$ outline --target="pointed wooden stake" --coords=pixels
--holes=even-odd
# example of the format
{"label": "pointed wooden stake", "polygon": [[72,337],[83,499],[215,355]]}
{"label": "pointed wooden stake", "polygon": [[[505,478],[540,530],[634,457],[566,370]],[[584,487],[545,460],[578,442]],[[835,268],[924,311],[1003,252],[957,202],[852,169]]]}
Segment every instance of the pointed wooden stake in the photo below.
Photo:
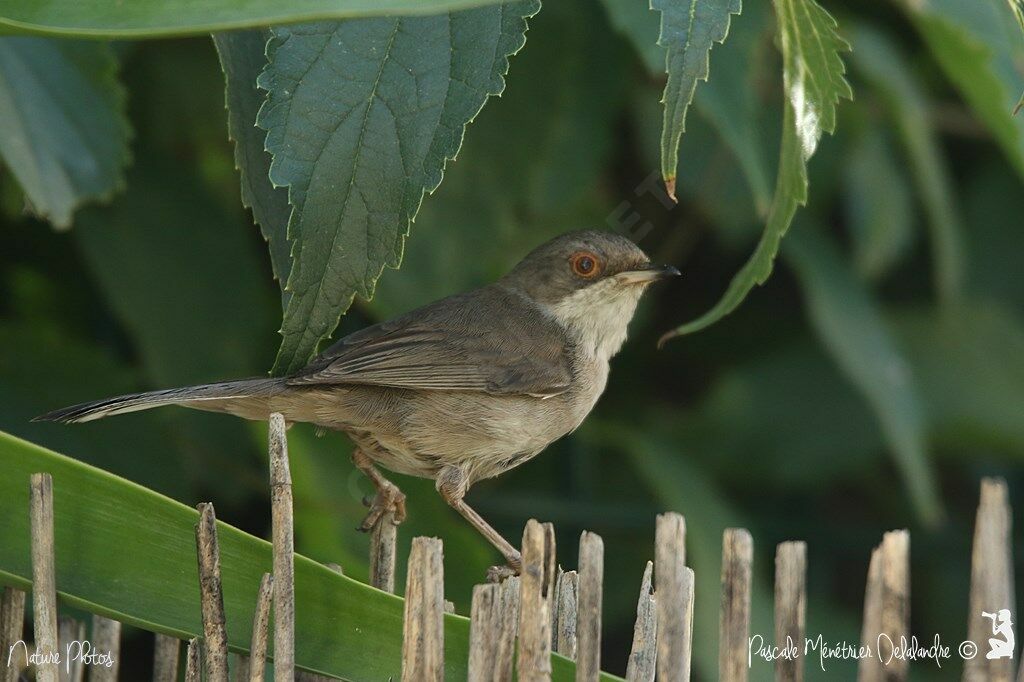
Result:
{"label": "pointed wooden stake", "polygon": [[653,563],[648,560],[643,576],[637,608],[637,616],[634,628],[632,647],[627,666],[626,677],[627,682],[653,682],[655,678],[657,650],[657,626],[656,601],[653,594]]}
{"label": "pointed wooden stake", "polygon": [[294,544],[292,484],[287,451],[286,424],[282,414],[272,413],[269,422],[269,449],[272,516],[274,643],[274,682],[293,682],[295,675],[295,655]]}

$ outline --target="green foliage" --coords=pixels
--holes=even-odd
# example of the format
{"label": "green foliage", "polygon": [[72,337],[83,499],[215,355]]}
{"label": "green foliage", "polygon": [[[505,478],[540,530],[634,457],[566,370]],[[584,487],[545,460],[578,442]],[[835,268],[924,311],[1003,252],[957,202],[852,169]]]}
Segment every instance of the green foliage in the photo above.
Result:
{"label": "green foliage", "polygon": [[[94,3],[0,1],[0,22],[77,35],[165,35],[245,25],[254,30],[184,40],[93,43],[0,38],[0,101],[16,103],[25,118],[0,117],[0,130],[28,120],[19,137],[0,139],[0,428],[187,503],[212,499],[221,518],[253,536],[225,528],[232,568],[229,621],[241,628],[266,557],[265,426],[173,408],[70,427],[28,421],[64,404],[132,391],[261,374],[272,364],[283,297],[290,327],[297,364],[358,294],[337,336],[499,276],[536,244],[572,228],[611,228],[633,237],[654,261],[677,264],[686,276],[646,295],[602,398],[581,429],[532,461],[469,492],[468,502],[513,542],[530,516],[556,522],[560,563],[571,569],[581,529],[602,533],[608,555],[604,620],[604,668],[622,673],[631,636],[639,575],[652,552],[653,515],[669,507],[686,513],[697,581],[697,675],[715,679],[720,530],[745,525],[756,538],[754,628],[771,634],[770,577],[774,542],[802,538],[809,543],[808,629],[833,641],[857,639],[866,557],[884,529],[912,527],[915,623],[949,641],[962,637],[963,615],[947,603],[965,594],[977,477],[997,473],[1024,487],[1024,367],[1022,119],[1010,116],[1024,85],[1020,73],[1022,33],[1006,0],[905,2],[887,9],[836,0],[820,7],[809,0],[750,2],[728,20],[728,39],[713,48],[708,82],[692,88],[725,19],[687,23],[688,9],[721,10],[730,3],[663,3],[664,14],[698,42],[675,41],[680,70],[664,75],[669,49],[656,45],[662,13],[634,0],[552,2],[529,21],[528,42],[503,73],[534,6],[410,1],[230,5],[137,0],[112,17]],[[52,466],[58,477],[58,557],[67,604],[126,614],[127,621],[181,634],[195,632],[193,512],[78,464],[4,439],[0,461],[18,475],[0,482],[0,500],[14,500],[16,542],[23,543],[25,472]],[[355,581],[367,576],[367,537],[354,531],[370,487],[350,464],[348,439],[297,424],[290,432],[298,551],[316,562],[338,562]],[[300,605],[329,664],[357,679],[386,679],[396,642],[398,603],[301,561],[300,578],[316,595]],[[410,518],[399,531],[400,565],[413,535],[435,535],[445,540],[447,594],[466,615],[471,591],[498,554],[438,498],[432,481],[393,476],[408,496]],[[149,571],[154,553],[181,570],[166,583],[177,595],[161,607],[164,587],[108,562],[81,575],[70,567],[75,551],[95,562],[106,545],[150,547],[146,517],[110,524],[107,513],[138,501],[174,527],[170,547],[133,557],[126,570]],[[77,179],[62,206],[74,232],[47,230],[61,221],[33,195],[62,186],[30,181],[44,157]],[[675,159],[678,205],[662,191],[663,141],[693,96]],[[325,289],[316,317],[303,318],[273,278]],[[657,335],[683,319],[703,327],[728,308],[734,313],[658,354]],[[24,584],[24,548],[0,547],[0,583]],[[323,599],[334,613],[367,620],[358,651],[318,606]],[[31,80],[11,80],[5,55],[19,54],[32,45]],[[95,94],[65,107],[59,78],[72,77]],[[347,111],[368,117],[363,155],[355,155]],[[363,215],[341,190],[354,178],[376,212]],[[137,162],[119,181],[126,158],[125,90]],[[402,26],[388,60],[370,31]],[[838,664],[806,670],[809,681],[853,677]],[[921,680],[952,679],[959,669],[914,668]],[[128,639],[124,661],[148,658],[148,645]],[[783,262],[757,296],[745,296],[771,270],[777,249]],[[449,618],[450,643],[464,642],[465,622]],[[666,79],[678,105],[665,129]],[[382,80],[372,100],[366,78],[383,64]],[[751,679],[769,679],[772,668],[755,660]],[[109,205],[78,208],[123,186]],[[133,602],[120,586],[138,580],[142,596]],[[67,475],[94,490],[60,488]],[[92,169],[88,185],[65,169]],[[261,105],[272,134],[254,125]],[[12,157],[12,138],[32,154]],[[779,247],[793,215],[803,219]],[[343,42],[325,44],[325,25]],[[727,298],[713,305],[739,269]]]}
{"label": "green foliage", "polygon": [[226,0],[216,0],[198,3],[187,0],[139,0],[113,5],[105,0],[58,0],[54,2],[39,3],[34,0],[0,0],[0,30],[10,33],[24,33],[111,38],[148,38],[187,35],[203,35],[218,31],[262,27],[270,25],[368,16],[435,13],[487,4],[487,0],[294,0],[285,4],[271,0],[251,0],[243,4]]}
{"label": "green foliage", "polygon": [[802,284],[810,321],[841,369],[864,396],[875,412],[887,441],[893,450],[914,504],[923,520],[930,525],[938,524],[941,514],[935,478],[928,462],[923,412],[908,364],[893,342],[880,314],[862,285],[841,259],[838,250],[818,233],[804,229],[804,233],[792,236],[786,251]]}
{"label": "green foliage", "polygon": [[56,42],[33,38],[0,39],[0,155],[17,178],[34,213],[49,219],[56,227],[69,228],[75,208],[89,201],[107,199],[124,184],[123,169],[128,160],[128,126],[124,113],[125,92],[116,79],[116,63],[109,45],[71,41]]}
{"label": "green foliage", "polygon": [[667,49],[666,70],[668,77],[662,101],[665,107],[661,147],[662,173],[670,197],[675,198],[676,167],[680,140],[685,129],[686,112],[692,100],[698,81],[707,80],[709,73],[709,54],[713,43],[724,41],[728,33],[731,15],[740,13],[741,0],[652,0],[651,7],[661,13],[661,27],[657,45]]}
{"label": "green foliage", "polygon": [[904,2],[905,9],[937,61],[986,125],[1018,172],[1024,177],[1024,120],[1013,115],[1018,99],[1020,76],[1019,65],[1024,58],[1024,31],[1009,30],[1016,21],[1009,5],[1002,0],[981,0],[965,3],[954,0],[935,0],[928,3]]}
{"label": "green foliage", "polygon": [[777,0],[775,4],[782,53],[785,100],[783,128],[775,193],[762,237],[754,253],[732,280],[721,300],[708,312],[662,337],[663,342],[675,336],[694,332],[707,327],[736,309],[753,287],[764,282],[771,273],[775,256],[798,206],[806,204],[808,183],[806,164],[815,151],[822,133],[835,131],[836,105],[841,97],[852,98],[852,92],[844,77],[844,67],[839,54],[849,47],[837,33],[834,19],[813,0]]}
{"label": "green foliage", "polygon": [[[292,373],[305,365],[357,294],[369,299],[384,267],[399,267],[405,237],[425,194],[439,186],[445,163],[458,152],[466,124],[475,117],[488,97],[502,92],[509,58],[525,43],[526,18],[536,13],[540,4],[524,1],[430,17],[371,19],[276,29],[268,47],[269,65],[259,82],[270,94],[256,122],[268,132],[267,148],[274,157],[269,176],[275,185],[287,186],[293,208],[287,232],[293,241],[293,266],[286,289],[290,295],[282,327],[283,340],[274,372]],[[334,87],[338,73],[345,73],[347,88]]]}

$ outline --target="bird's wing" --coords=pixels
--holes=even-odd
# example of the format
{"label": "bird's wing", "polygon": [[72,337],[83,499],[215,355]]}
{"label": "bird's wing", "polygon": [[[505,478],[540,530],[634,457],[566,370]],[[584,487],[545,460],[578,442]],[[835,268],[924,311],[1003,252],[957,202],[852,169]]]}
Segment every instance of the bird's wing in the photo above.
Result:
{"label": "bird's wing", "polygon": [[495,394],[517,394],[548,397],[564,392],[570,386],[571,372],[565,335],[560,327],[518,294],[494,287],[488,287],[468,294],[448,298],[394,319],[362,330],[337,342],[287,382],[292,385],[343,384],[375,385],[415,389],[480,391]]}

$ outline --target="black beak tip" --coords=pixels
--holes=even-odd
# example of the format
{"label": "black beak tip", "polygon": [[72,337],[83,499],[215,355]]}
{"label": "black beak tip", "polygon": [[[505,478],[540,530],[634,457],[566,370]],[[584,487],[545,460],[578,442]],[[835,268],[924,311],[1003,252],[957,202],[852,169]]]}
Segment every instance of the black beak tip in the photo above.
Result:
{"label": "black beak tip", "polygon": [[664,278],[668,278],[681,276],[681,272],[677,267],[670,265],[666,265],[661,267]]}

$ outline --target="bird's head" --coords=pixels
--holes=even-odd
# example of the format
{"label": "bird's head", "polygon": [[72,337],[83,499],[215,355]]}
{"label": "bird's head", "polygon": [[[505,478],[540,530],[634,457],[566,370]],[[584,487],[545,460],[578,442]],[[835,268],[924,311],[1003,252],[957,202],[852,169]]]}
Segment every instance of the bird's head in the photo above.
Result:
{"label": "bird's head", "polygon": [[564,234],[534,249],[503,278],[503,283],[521,292],[538,304],[541,309],[559,323],[585,349],[600,357],[608,358],[618,351],[625,339],[627,327],[635,311],[639,298],[652,282],[680,275],[676,267],[653,265],[643,251],[627,238],[610,232],[581,231]]}

